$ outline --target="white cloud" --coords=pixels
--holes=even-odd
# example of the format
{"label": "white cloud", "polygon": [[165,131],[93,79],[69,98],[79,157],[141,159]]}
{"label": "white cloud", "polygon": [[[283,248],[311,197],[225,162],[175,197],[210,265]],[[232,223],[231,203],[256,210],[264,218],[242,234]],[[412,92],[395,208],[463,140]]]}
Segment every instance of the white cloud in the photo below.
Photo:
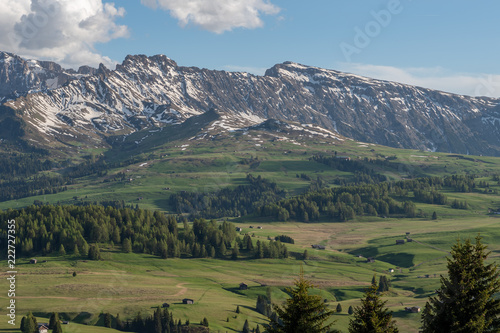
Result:
{"label": "white cloud", "polygon": [[192,24],[199,26],[203,29],[220,34],[226,31],[230,31],[234,28],[247,28],[251,29],[263,26],[263,22],[260,17],[262,15],[274,15],[280,13],[280,8],[265,0],[162,0],[140,0],[144,5],[155,9],[159,7],[170,12],[170,15],[178,20],[181,26]]}
{"label": "white cloud", "polygon": [[460,73],[454,73],[440,67],[426,68],[400,68],[389,66],[381,66],[368,64],[352,63],[343,63],[338,66],[339,70],[373,78],[403,83],[464,95],[477,96],[500,97],[500,75]]}
{"label": "white cloud", "polygon": [[94,44],[99,43],[104,43],[116,38],[127,37],[129,32],[126,26],[116,24],[115,20],[125,14],[124,9],[115,7],[112,3],[104,3],[100,0],[2,0],[2,11],[0,11],[0,50],[12,52],[28,58],[49,59],[57,62],[66,67],[77,67],[81,65],[89,65],[96,66],[101,62],[108,66],[116,64],[110,58],[102,56],[94,50]]}
{"label": "white cloud", "polygon": [[267,68],[263,67],[240,66],[238,65],[226,65],[225,64],[224,69],[233,72],[244,72],[252,74],[261,76],[265,74]]}

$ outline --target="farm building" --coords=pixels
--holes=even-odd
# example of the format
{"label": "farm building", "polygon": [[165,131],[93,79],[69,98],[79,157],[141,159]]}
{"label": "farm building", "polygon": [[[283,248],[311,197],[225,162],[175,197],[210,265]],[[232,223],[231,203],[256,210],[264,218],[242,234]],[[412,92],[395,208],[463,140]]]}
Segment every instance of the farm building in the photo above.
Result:
{"label": "farm building", "polygon": [[398,239],[400,240],[396,240],[396,245],[400,245],[405,244],[405,240],[403,239]]}
{"label": "farm building", "polygon": [[163,303],[162,306],[164,308],[168,308],[171,306],[167,303]]}
{"label": "farm building", "polygon": [[405,311],[408,312],[414,313],[418,313],[422,310],[421,309],[420,307],[405,307]]}
{"label": "farm building", "polygon": [[263,229],[262,226],[258,226],[257,229]]}
{"label": "farm building", "polygon": [[321,250],[325,250],[326,248],[325,246],[317,244],[311,245],[312,247],[312,248]]}
{"label": "farm building", "polygon": [[394,273],[394,269],[392,268],[391,267],[388,271],[390,272],[388,273]]}
{"label": "farm building", "polygon": [[375,261],[376,260],[372,257],[368,257],[366,262],[369,263],[374,263]]}
{"label": "farm building", "polygon": [[39,325],[38,329],[38,333],[48,333],[48,327],[44,325]]}
{"label": "farm building", "polygon": [[246,290],[248,289],[248,285],[244,283],[240,283],[239,288],[241,290]]}
{"label": "farm building", "polygon": [[188,299],[186,298],[182,300],[183,304],[194,304],[194,300],[192,299]]}
{"label": "farm building", "polygon": [[36,264],[37,263],[37,259],[31,259],[30,262],[30,264]]}
{"label": "farm building", "polygon": [[236,227],[236,231],[239,232],[241,232],[243,229],[240,227]]}

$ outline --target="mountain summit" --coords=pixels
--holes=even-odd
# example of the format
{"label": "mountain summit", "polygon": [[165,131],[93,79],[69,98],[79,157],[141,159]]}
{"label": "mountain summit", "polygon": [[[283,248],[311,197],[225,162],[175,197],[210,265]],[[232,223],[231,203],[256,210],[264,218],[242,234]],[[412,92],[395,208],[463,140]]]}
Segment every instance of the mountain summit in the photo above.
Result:
{"label": "mountain summit", "polygon": [[267,70],[264,76],[257,76],[246,73],[220,71],[178,66],[176,62],[163,55],[149,56],[141,55],[129,56],[113,70],[102,65],[97,69],[82,67],[79,71],[65,70],[55,63],[29,60],[0,51],[0,98],[4,107],[12,109],[23,121],[26,135],[30,135],[30,139],[40,145],[82,140],[98,146],[105,146],[107,136],[127,135],[146,128],[155,128],[182,123],[187,119],[215,108],[220,117],[216,124],[221,131],[255,125],[272,119],[316,125],[356,140],[396,147],[469,154],[500,155],[500,100],[491,98],[462,96],[403,84],[380,80],[289,62],[278,64]]}

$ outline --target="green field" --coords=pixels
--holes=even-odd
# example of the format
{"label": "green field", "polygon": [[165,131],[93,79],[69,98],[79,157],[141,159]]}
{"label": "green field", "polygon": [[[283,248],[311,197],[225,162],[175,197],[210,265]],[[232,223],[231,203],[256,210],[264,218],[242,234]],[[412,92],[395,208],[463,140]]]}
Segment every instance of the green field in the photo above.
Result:
{"label": "green field", "polygon": [[[163,141],[153,138],[140,148],[129,150],[141,161],[112,168],[103,176],[90,175],[76,179],[65,192],[35,196],[0,203],[0,209],[19,208],[32,204],[35,199],[56,205],[109,200],[124,200],[126,204],[172,213],[168,201],[170,195],[179,191],[212,192],[218,189],[244,184],[247,173],[272,180],[287,191],[288,197],[303,193],[318,176],[333,188],[337,179],[350,179],[354,175],[310,160],[311,155],[321,153],[332,157],[335,152],[355,160],[374,159],[393,161],[388,167],[375,167],[376,171],[393,180],[422,176],[441,176],[457,174],[477,174],[477,181],[486,181],[491,192],[476,191],[464,193],[443,189],[450,203],[453,199],[466,200],[469,206],[467,210],[452,209],[449,205],[416,204],[423,217],[411,218],[389,218],[370,216],[360,216],[349,222],[333,222],[323,218],[319,223],[275,222],[253,216],[231,219],[247,233],[254,235],[254,242],[285,234],[295,239],[295,245],[287,245],[291,254],[290,258],[277,260],[163,259],[150,255],[121,253],[119,246],[100,245],[104,260],[96,262],[69,255],[40,257],[38,265],[28,264],[29,258],[18,258],[16,288],[18,322],[30,310],[43,321],[54,311],[62,313],[71,323],[63,327],[65,332],[107,332],[112,330],[90,326],[100,322],[99,313],[120,314],[122,319],[132,319],[139,313],[150,315],[155,307],[167,302],[176,319],[189,320],[194,325],[207,316],[212,332],[239,332],[247,318],[251,327],[266,323],[266,318],[255,311],[257,296],[271,294],[274,303],[279,304],[286,298],[285,288],[292,285],[302,266],[306,277],[318,287],[311,292],[321,295],[332,309],[341,304],[344,312],[333,315],[336,328],[346,331],[349,319],[347,308],[357,305],[374,274],[388,276],[392,282],[392,289],[383,297],[393,312],[401,332],[418,332],[420,314],[406,313],[403,307],[422,306],[439,285],[439,276],[446,273],[446,256],[458,238],[481,236],[492,252],[491,260],[497,260],[500,253],[500,215],[490,213],[500,208],[499,185],[491,176],[500,172],[500,158],[460,155],[397,149],[351,141],[301,139],[296,142],[275,142],[264,133],[256,131],[246,136],[238,135],[211,141]],[[130,156],[125,153],[108,152],[108,162],[123,162]],[[4,319],[0,323],[0,332],[14,332]],[[406,238],[407,232],[414,241],[396,246],[396,240]],[[183,298],[191,298],[196,302],[192,305],[180,304]],[[323,244],[327,250],[311,249],[312,244]],[[6,293],[0,293],[1,304],[8,304]],[[238,290],[241,282],[248,284],[249,290]],[[309,252],[309,260],[300,259],[305,249]],[[366,257],[375,257],[375,263],[366,263]],[[430,220],[433,212],[437,212],[438,220]],[[305,173],[312,181],[296,176]],[[237,306],[242,310],[240,314],[234,313]],[[248,227],[262,225],[263,229]]]}
{"label": "green field", "polygon": [[[58,257],[38,257],[46,263],[29,264],[27,259],[19,260],[16,286],[17,296],[17,314],[24,314],[31,310],[35,315],[48,318],[51,311],[65,313],[70,319],[90,324],[96,323],[100,312],[120,313],[121,317],[132,319],[139,311],[149,315],[155,307],[168,302],[175,318],[197,323],[204,317],[209,318],[210,330],[238,332],[247,318],[253,327],[267,320],[255,311],[256,296],[271,292],[273,301],[278,304],[287,297],[284,288],[292,284],[302,265],[306,275],[319,289],[314,291],[327,301],[332,310],[340,302],[345,312],[334,316],[336,327],[345,331],[349,318],[347,311],[349,305],[356,306],[374,274],[388,276],[392,281],[392,289],[385,297],[388,306],[394,313],[402,332],[418,332],[419,315],[403,312],[405,306],[423,306],[426,300],[439,285],[439,275],[446,273],[445,256],[457,237],[475,237],[479,232],[493,252],[492,259],[496,259],[500,250],[500,229],[497,225],[500,221],[494,217],[479,218],[445,219],[437,221],[417,219],[379,219],[381,221],[307,224],[299,223],[267,223],[263,229],[249,229],[245,223],[243,232],[255,233],[254,239],[265,239],[272,235],[287,234],[297,241],[288,247],[292,252],[301,253],[307,248],[311,259],[305,261],[293,258],[280,260],[241,260],[237,261],[208,259],[160,259],[151,255],[125,254],[111,248],[103,250],[104,261],[96,262],[70,256]],[[65,326],[65,332],[86,332],[89,327],[72,324]],[[394,241],[403,237],[409,231],[414,241],[397,246]],[[314,250],[309,246],[317,243],[324,244],[327,250]],[[196,302],[192,305],[180,304],[183,298],[191,298]],[[368,263],[358,255],[375,257],[375,263]],[[249,290],[238,290],[241,282],[248,284]],[[7,295],[1,295],[2,303],[7,304]],[[83,312],[92,313],[89,317],[78,316]],[[238,304],[241,310],[240,314],[234,313]],[[8,329],[5,320],[0,329]],[[389,273],[390,268],[396,269],[394,273]]]}

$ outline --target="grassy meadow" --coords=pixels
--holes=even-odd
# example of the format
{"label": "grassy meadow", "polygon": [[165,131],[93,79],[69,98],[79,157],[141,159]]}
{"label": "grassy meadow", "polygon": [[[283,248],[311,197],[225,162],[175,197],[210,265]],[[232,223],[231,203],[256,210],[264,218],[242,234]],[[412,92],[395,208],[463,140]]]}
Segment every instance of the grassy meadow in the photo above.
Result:
{"label": "grassy meadow", "polygon": [[[111,169],[103,176],[92,175],[79,178],[63,192],[1,202],[0,209],[19,208],[32,204],[35,199],[48,203],[72,204],[83,201],[124,200],[126,204],[171,213],[168,201],[170,194],[181,191],[211,191],[244,184],[247,173],[273,180],[291,196],[303,193],[312,183],[296,175],[306,174],[313,180],[320,177],[331,186],[337,178],[349,179],[353,175],[310,160],[311,155],[321,153],[332,156],[334,152],[355,159],[384,159],[391,156],[394,164],[375,170],[395,180],[425,175],[438,176],[457,174],[476,174],[489,184],[490,193],[464,193],[444,191],[449,200],[467,200],[469,210],[452,209],[449,204],[444,206],[416,203],[424,218],[390,218],[362,216],[348,222],[332,222],[324,219],[317,223],[275,222],[252,216],[231,219],[235,224],[252,236],[254,242],[285,234],[293,238],[296,244],[287,246],[291,255],[289,259],[233,260],[209,259],[164,259],[146,254],[121,253],[119,246],[101,245],[103,261],[93,261],[71,255],[38,257],[39,263],[29,265],[29,258],[18,258],[16,288],[17,319],[19,324],[22,316],[31,310],[43,323],[54,310],[72,322],[63,326],[64,332],[110,332],[114,330],[90,325],[101,324],[99,314],[108,312],[115,316],[118,312],[123,320],[134,318],[137,314],[150,315],[157,306],[168,302],[175,318],[197,324],[206,316],[211,332],[239,332],[247,319],[252,327],[266,323],[266,318],[255,311],[257,295],[271,295],[273,303],[280,304],[287,296],[285,288],[292,285],[302,266],[306,276],[317,288],[310,292],[320,295],[332,310],[340,303],[343,311],[334,315],[335,328],[346,332],[349,320],[348,307],[357,305],[374,274],[387,276],[392,281],[392,289],[383,296],[396,319],[401,332],[418,332],[420,315],[403,311],[405,307],[422,306],[439,285],[439,276],[446,273],[446,256],[458,238],[481,236],[492,252],[491,260],[497,261],[500,254],[500,216],[489,212],[500,208],[500,196],[494,191],[500,188],[490,175],[500,172],[500,158],[460,155],[397,149],[347,140],[321,140],[303,138],[294,142],[276,142],[264,133],[255,131],[248,134],[211,141],[163,142],[151,139],[147,146],[134,152],[142,161]],[[0,322],[0,332],[14,332],[5,319]],[[116,153],[108,157],[113,161],[124,161],[127,155]],[[404,239],[408,235],[414,241],[396,246],[396,240]],[[0,293],[1,304],[8,304],[7,293]],[[194,305],[182,304],[182,298],[193,298]],[[312,244],[324,245],[326,250],[314,250]],[[248,284],[249,290],[238,290],[241,282]],[[366,257],[375,257],[375,263],[367,263]],[[305,249],[310,257],[306,260],[301,259]],[[439,217],[435,220],[431,219],[433,211]],[[238,305],[242,313],[234,313]]]}

